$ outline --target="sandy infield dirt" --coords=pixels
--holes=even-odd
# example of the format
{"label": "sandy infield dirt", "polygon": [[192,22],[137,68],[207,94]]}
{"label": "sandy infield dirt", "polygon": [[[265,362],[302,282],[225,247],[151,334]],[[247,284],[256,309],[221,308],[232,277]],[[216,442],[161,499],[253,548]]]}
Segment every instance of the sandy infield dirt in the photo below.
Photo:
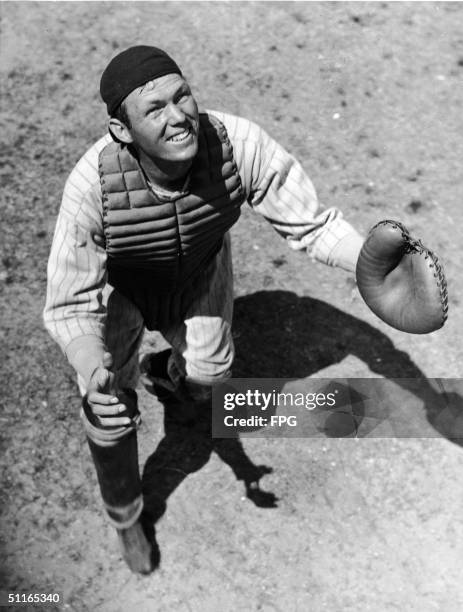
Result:
{"label": "sandy infield dirt", "polygon": [[[0,47],[2,147],[0,153],[2,233],[0,279],[1,341],[1,588],[10,592],[62,592],[63,603],[42,608],[81,612],[166,611],[376,611],[458,612],[463,609],[463,448],[430,418],[434,409],[408,388],[392,383],[391,404],[424,423],[426,435],[420,438],[298,438],[246,438],[217,443],[187,439],[175,444],[163,437],[161,407],[143,387],[138,390],[144,422],[139,435],[141,469],[150,457],[150,492],[157,505],[156,537],[161,553],[161,567],[149,577],[132,576],[121,559],[114,530],[105,523],[94,471],[78,416],[80,402],[73,373],[42,326],[47,258],[64,181],[79,157],[105,132],[105,111],[98,94],[99,75],[111,56],[131,44],[155,44],[169,51],[184,69],[201,106],[242,115],[259,123],[301,161],[324,204],[337,206],[362,233],[384,217],[400,220],[444,261],[449,288],[449,319],[443,331],[416,337],[393,330],[368,311],[348,274],[310,261],[304,254],[293,252],[264,220],[246,208],[234,231],[236,374],[253,377],[457,378],[462,376],[463,114],[463,3],[123,2],[2,2]],[[455,419],[463,412],[461,379],[446,382]],[[158,350],[162,342],[155,334],[145,341]],[[245,480],[260,480],[258,489],[247,490]]]}

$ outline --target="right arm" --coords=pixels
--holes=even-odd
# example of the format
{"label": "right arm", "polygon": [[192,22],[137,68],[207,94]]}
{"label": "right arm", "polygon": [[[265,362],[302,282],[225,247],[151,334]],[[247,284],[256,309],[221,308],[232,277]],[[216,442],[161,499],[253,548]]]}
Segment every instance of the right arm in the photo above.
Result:
{"label": "right arm", "polygon": [[89,171],[89,178],[82,176],[77,165],[66,183],[53,239],[47,270],[47,292],[46,303],[43,315],[45,326],[52,337],[58,344],[86,386],[93,372],[102,361],[104,350],[104,329],[106,312],[102,300],[103,291],[106,284],[106,255],[100,209],[102,204],[98,200],[98,185],[91,182],[93,177]]}
{"label": "right arm", "polygon": [[[112,394],[111,356],[106,350],[104,342],[106,311],[103,297],[108,288],[106,284],[106,256],[102,217],[101,192],[97,167],[98,153],[107,140],[102,138],[77,164],[66,183],[54,234],[47,270],[47,297],[43,315],[45,326],[52,337],[58,344],[77,373],[82,390],[87,391],[87,400],[93,411],[99,417],[112,417],[125,409]],[[108,425],[122,424],[125,420],[106,418],[104,422]]]}

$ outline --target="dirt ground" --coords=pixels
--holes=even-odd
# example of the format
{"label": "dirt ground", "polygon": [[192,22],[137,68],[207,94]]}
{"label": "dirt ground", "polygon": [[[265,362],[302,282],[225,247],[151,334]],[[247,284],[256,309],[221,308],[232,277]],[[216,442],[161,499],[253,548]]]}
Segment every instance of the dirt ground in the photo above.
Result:
{"label": "dirt ground", "polygon": [[[78,417],[79,399],[73,373],[42,327],[47,257],[64,181],[80,155],[105,132],[105,113],[98,94],[99,75],[111,56],[131,44],[155,44],[168,50],[185,70],[202,107],[222,109],[255,120],[299,158],[312,179],[323,204],[337,206],[362,233],[382,218],[398,219],[438,253],[445,266],[449,288],[449,321],[443,330],[427,336],[412,336],[390,329],[367,310],[347,273],[310,262],[303,254],[290,251],[273,229],[247,209],[234,229],[236,374],[254,377],[364,377],[457,379],[462,376],[463,112],[463,3],[123,2],[2,2],[0,50],[2,92],[0,170],[2,181],[1,283],[2,393],[1,397],[1,590],[63,593],[64,601],[55,609],[98,612],[139,611],[433,611],[456,612],[463,609],[463,448],[430,422],[426,437],[405,439],[346,438],[289,439],[246,438],[224,442],[185,439],[175,444],[163,435],[161,409],[151,394],[139,388],[144,423],[140,432],[140,460],[157,506],[156,537],[162,557],[159,569],[149,577],[132,576],[121,559],[113,529],[105,523],[92,464]],[[433,410],[414,391],[393,383],[391,405],[409,408],[410,419],[425,419]],[[456,414],[463,406],[461,381],[449,381]],[[260,478],[260,490],[246,490],[245,481]],[[148,339],[158,349],[158,336]]]}

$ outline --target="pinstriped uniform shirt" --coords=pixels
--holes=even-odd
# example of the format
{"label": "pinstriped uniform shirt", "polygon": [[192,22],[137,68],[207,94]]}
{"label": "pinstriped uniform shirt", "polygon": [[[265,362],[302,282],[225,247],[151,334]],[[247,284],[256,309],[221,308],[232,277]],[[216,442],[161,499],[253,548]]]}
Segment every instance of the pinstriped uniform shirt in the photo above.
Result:
{"label": "pinstriped uniform shirt", "polygon": [[[82,342],[103,346],[105,310],[101,299],[106,289],[106,257],[102,219],[102,201],[98,165],[99,152],[112,140],[108,134],[96,142],[78,162],[66,182],[49,258],[47,294],[44,316],[45,326],[72,363],[72,354],[82,347]],[[306,249],[311,257],[321,262],[353,271],[363,240],[337,209],[331,208],[321,211],[313,185],[298,162],[262,129],[257,125],[245,119],[215,111],[208,111],[223,123],[228,133],[239,173],[248,203],[274,226],[276,230],[286,238],[290,247],[297,250]]]}

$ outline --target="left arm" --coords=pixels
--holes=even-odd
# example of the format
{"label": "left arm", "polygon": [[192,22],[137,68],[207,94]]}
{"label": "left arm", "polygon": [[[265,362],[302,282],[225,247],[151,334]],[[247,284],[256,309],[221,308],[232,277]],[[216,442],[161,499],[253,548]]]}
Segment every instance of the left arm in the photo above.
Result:
{"label": "left arm", "polygon": [[306,250],[311,258],[331,266],[338,266],[349,271],[354,271],[363,240],[359,233],[344,219],[342,213],[336,208],[322,209],[319,204],[314,187],[299,162],[257,125],[245,119],[214,112],[217,117],[224,123],[233,147],[236,161],[249,204],[272,224],[276,231],[286,239],[290,247],[296,250]]}

